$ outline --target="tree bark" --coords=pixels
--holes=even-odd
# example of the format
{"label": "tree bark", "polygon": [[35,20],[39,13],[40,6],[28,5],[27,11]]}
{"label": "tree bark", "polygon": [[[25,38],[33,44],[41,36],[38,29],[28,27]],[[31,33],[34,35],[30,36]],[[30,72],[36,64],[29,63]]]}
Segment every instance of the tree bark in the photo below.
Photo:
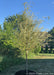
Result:
{"label": "tree bark", "polygon": [[26,49],[26,75],[28,75],[28,61],[27,57],[28,55],[28,51]]}

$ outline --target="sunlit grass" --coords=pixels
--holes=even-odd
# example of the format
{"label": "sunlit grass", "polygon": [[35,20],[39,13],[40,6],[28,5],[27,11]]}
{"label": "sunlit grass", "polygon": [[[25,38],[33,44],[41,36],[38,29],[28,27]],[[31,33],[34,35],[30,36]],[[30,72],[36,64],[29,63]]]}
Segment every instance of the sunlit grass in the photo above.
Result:
{"label": "sunlit grass", "polygon": [[[35,54],[30,52],[28,54],[28,59],[54,59],[54,54],[44,53]],[[24,57],[22,58],[26,59],[26,55],[25,54],[21,56]]]}
{"label": "sunlit grass", "polygon": [[48,53],[39,53],[39,56],[54,56],[54,54]]}

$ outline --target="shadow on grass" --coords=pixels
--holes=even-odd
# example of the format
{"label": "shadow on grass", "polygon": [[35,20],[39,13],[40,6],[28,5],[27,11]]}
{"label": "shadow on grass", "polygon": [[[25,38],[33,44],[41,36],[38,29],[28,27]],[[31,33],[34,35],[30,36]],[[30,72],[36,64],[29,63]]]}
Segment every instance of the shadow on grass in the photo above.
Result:
{"label": "shadow on grass", "polygon": [[[20,70],[24,70],[26,65],[26,60],[21,57],[15,58],[7,57],[5,56],[2,61],[1,63],[0,61],[0,68],[1,70],[0,71],[2,70],[2,73],[1,71],[0,74],[1,75],[12,75],[13,72],[13,75],[16,74],[14,73]],[[48,75],[52,74],[50,73],[54,74],[54,59],[28,59],[28,69],[34,71],[40,75],[41,72],[41,75],[47,74],[48,72]],[[9,74],[7,74],[7,73],[8,73]]]}

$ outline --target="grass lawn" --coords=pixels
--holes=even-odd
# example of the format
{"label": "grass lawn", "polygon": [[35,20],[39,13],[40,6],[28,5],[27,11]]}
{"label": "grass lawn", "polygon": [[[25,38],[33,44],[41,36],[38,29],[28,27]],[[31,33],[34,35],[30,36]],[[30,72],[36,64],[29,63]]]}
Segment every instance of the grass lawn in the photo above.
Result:
{"label": "grass lawn", "polygon": [[54,54],[44,53],[40,53],[40,54],[34,57],[33,59],[54,59]]}
{"label": "grass lawn", "polygon": [[[28,68],[31,70],[33,70],[37,72],[38,74],[39,72],[39,75],[54,75],[54,58],[54,54],[38,54],[40,55],[29,54],[28,57]],[[7,62],[6,60],[7,65],[8,64],[10,64],[10,61],[11,63],[10,67],[5,69],[4,71],[0,73],[0,75],[14,75],[15,72],[20,70],[25,69],[25,57],[23,55],[23,59],[19,58],[21,59],[14,59],[17,60],[14,65],[13,63],[14,63],[12,59],[12,62],[11,59],[7,59],[9,60],[8,63]],[[0,62],[2,62],[3,57],[0,57],[1,61],[0,59]],[[40,74],[41,72],[43,74]],[[31,57],[31,55],[32,55],[32,56]],[[49,74],[46,74],[47,73]],[[52,74],[52,73],[53,73],[53,74]]]}

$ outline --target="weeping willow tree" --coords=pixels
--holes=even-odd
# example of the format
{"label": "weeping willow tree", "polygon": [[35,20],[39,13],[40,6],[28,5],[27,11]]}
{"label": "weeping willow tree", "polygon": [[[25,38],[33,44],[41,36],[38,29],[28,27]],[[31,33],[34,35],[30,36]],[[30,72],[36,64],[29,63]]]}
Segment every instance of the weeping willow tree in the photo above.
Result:
{"label": "weeping willow tree", "polygon": [[16,20],[18,24],[18,26],[17,31],[14,32],[15,36],[15,37],[18,41],[17,40],[18,46],[18,48],[23,51],[25,51],[26,57],[26,75],[28,72],[28,62],[27,61],[28,57],[27,59],[28,53],[28,52],[35,48],[35,46],[36,48],[38,44],[42,45],[44,43],[42,42],[46,40],[45,39],[49,36],[45,37],[46,33],[47,32],[42,32],[41,30],[43,29],[39,27],[42,22],[42,20],[39,20],[35,19],[34,21],[34,17],[33,14],[30,13],[28,7],[27,8],[25,2],[24,4],[24,8],[25,8],[22,15],[21,20],[20,22],[20,18],[16,19]]}

